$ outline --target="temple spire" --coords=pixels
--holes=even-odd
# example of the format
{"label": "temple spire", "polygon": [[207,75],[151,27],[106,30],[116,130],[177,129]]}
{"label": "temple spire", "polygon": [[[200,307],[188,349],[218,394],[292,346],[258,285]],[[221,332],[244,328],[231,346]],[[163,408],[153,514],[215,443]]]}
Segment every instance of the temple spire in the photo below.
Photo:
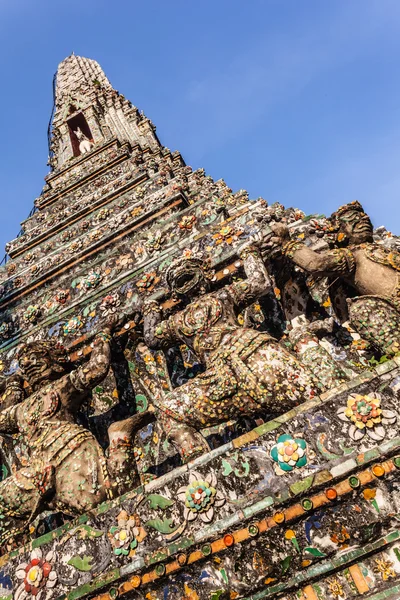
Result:
{"label": "temple spire", "polygon": [[155,148],[159,146],[154,127],[144,115],[140,115],[135,107],[113,87],[100,66],[95,60],[79,56],[72,53],[59,64],[55,79],[54,116],[51,123],[50,152],[49,164],[54,169],[62,168],[66,161],[83,153],[94,147],[98,147],[109,139],[116,138],[121,142],[127,141],[133,145],[139,144]]}

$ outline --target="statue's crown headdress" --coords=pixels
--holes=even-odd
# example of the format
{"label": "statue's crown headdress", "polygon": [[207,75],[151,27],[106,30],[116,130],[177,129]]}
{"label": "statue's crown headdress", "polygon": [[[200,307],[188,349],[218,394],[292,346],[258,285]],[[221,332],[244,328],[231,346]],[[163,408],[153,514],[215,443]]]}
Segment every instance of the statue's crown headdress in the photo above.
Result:
{"label": "statue's crown headdress", "polygon": [[211,279],[214,273],[211,268],[210,261],[196,256],[182,256],[174,259],[167,269],[165,274],[165,278],[168,285],[172,290],[174,280],[178,277],[193,270],[193,268],[200,269],[207,279]]}
{"label": "statue's crown headdress", "polygon": [[17,352],[16,357],[19,361],[21,357],[28,352],[34,350],[41,352],[47,352],[56,363],[60,365],[66,366],[70,364],[70,359],[67,351],[63,345],[59,342],[54,340],[40,340],[27,343],[20,346]]}
{"label": "statue's crown headdress", "polygon": [[340,207],[331,215],[330,220],[334,226],[335,225],[338,228],[340,224],[339,222],[343,214],[350,211],[354,211],[366,214],[365,213],[364,209],[360,202],[356,200],[350,203],[344,205]]}

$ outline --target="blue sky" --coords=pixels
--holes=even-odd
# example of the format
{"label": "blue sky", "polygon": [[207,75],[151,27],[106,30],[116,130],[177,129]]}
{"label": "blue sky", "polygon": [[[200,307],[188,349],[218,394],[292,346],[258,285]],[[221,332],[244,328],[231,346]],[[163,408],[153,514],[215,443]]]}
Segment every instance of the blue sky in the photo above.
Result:
{"label": "blue sky", "polygon": [[0,123],[1,137],[0,192],[1,196],[0,247],[15,236],[41,190],[47,170],[47,126],[52,106],[52,78],[59,62],[72,52],[98,60],[113,85],[154,121],[161,142],[173,150],[179,149],[192,168],[204,167],[215,179],[222,178],[234,189],[246,188],[254,199],[259,196],[310,212],[331,212],[341,204],[358,198],[365,206],[376,225],[383,224],[400,235],[400,2],[396,0],[175,0],[114,0],[85,0],[73,3],[56,0],[0,0]]}

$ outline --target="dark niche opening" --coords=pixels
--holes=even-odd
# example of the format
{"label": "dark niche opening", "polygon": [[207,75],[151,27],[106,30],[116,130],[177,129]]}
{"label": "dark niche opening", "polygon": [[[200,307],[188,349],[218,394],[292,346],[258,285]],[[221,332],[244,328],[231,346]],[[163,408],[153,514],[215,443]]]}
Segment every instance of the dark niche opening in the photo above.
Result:
{"label": "dark niche opening", "polygon": [[75,132],[79,130],[84,134],[89,141],[93,142],[93,138],[88,124],[83,114],[79,113],[71,118],[67,120],[73,152],[73,156],[79,156],[81,153],[79,149],[79,145],[81,140],[79,140]]}

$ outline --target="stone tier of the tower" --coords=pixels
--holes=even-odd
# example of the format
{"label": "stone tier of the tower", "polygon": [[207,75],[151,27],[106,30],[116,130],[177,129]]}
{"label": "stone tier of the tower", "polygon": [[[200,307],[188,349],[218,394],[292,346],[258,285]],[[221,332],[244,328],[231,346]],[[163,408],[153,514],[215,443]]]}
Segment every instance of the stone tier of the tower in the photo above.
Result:
{"label": "stone tier of the tower", "polygon": [[[75,221],[72,215],[61,228],[8,263],[1,297],[3,348],[12,347],[26,337],[47,334],[61,330],[65,342],[70,343],[86,329],[90,337],[94,333],[92,317],[83,315],[88,313],[87,305],[91,305],[90,314],[96,313],[95,306],[101,307],[103,297],[118,291],[118,281],[124,290],[121,297],[128,301],[126,285],[137,293],[138,308],[148,289],[141,286],[141,280],[146,272],[159,286],[163,286],[163,273],[166,257],[181,253],[184,248],[215,248],[215,263],[225,260],[228,255],[232,255],[232,241],[252,227],[246,224],[246,214],[250,208],[245,193],[232,194],[223,181],[214,182],[200,170],[193,173],[189,167],[181,167],[181,173],[169,179],[158,172],[149,177],[141,171],[135,172],[131,163],[127,162],[130,166],[128,182],[115,191],[113,178],[95,205],[90,202],[90,212],[85,211],[80,203],[80,215]],[[221,205],[229,206],[232,220],[223,227]],[[79,322],[78,330],[67,324],[77,318]],[[154,287],[149,280],[147,287],[151,291]],[[190,203],[196,196],[197,202]]]}

